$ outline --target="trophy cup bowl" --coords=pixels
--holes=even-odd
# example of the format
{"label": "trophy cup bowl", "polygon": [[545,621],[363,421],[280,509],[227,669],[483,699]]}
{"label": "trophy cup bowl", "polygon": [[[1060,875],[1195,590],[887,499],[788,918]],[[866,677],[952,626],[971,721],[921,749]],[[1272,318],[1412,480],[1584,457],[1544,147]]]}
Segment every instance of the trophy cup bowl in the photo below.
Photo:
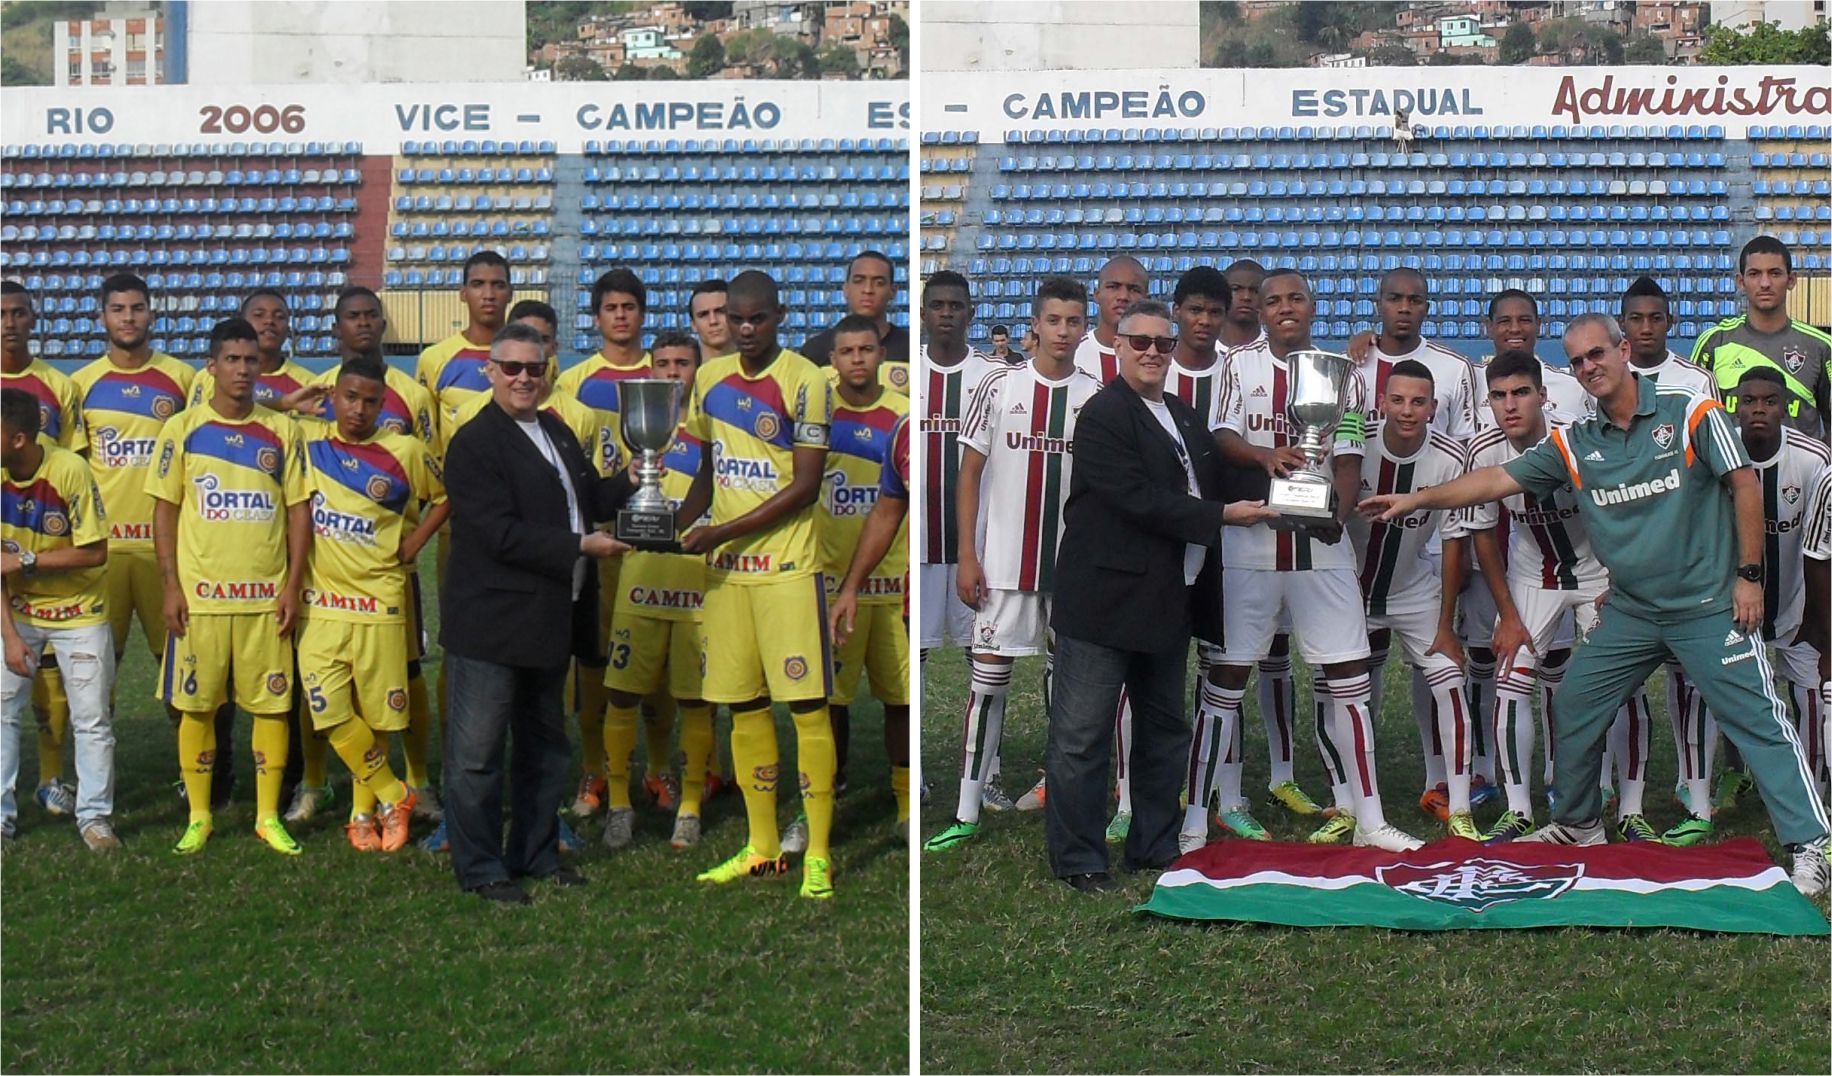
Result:
{"label": "trophy cup bowl", "polygon": [[680,422],[682,407],[682,384],[673,380],[646,378],[618,382],[622,438],[629,451],[636,490],[618,514],[615,526],[615,538],[635,548],[652,551],[677,552],[681,549],[675,531],[674,505],[662,490],[663,457],[673,441]]}
{"label": "trophy cup bowl", "polygon": [[1282,516],[1273,526],[1291,529],[1326,525],[1335,518],[1337,507],[1332,475],[1323,470],[1334,432],[1352,403],[1350,388],[1356,364],[1346,356],[1317,350],[1302,350],[1284,357],[1292,379],[1285,416],[1306,462],[1285,478],[1274,478],[1270,484],[1267,505]]}

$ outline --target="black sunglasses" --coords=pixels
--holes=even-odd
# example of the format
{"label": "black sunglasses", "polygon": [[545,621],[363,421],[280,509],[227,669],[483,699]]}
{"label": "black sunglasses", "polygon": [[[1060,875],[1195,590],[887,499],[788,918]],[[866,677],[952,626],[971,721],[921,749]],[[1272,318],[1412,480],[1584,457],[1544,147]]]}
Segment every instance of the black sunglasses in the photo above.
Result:
{"label": "black sunglasses", "polygon": [[522,362],[491,359],[490,361],[499,367],[505,375],[511,378],[522,376],[529,376],[538,378],[544,376],[547,364],[545,360],[537,362]]}
{"label": "black sunglasses", "polygon": [[1149,335],[1139,335],[1128,334],[1124,336],[1133,350],[1143,353],[1154,348],[1158,353],[1167,355],[1173,353],[1177,344],[1177,337],[1157,337]]}

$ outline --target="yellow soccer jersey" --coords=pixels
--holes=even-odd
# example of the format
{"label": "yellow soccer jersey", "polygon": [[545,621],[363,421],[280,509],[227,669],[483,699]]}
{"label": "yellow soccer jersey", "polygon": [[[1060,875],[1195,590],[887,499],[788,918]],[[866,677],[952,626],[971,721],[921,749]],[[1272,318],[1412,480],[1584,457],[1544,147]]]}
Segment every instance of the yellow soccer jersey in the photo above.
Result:
{"label": "yellow soccer jersey", "polygon": [[622,414],[618,383],[623,380],[654,377],[651,355],[646,351],[635,365],[615,366],[600,351],[563,372],[556,385],[556,394],[568,395],[595,413],[606,427],[610,457],[594,457],[602,475],[608,476],[621,468],[628,453],[621,436]]}
{"label": "yellow soccer jersey", "polygon": [[[618,620],[633,614],[654,619],[699,621],[705,583],[705,559],[696,555],[647,552],[625,554],[619,576],[615,610]],[[682,428],[663,458],[662,490],[676,508],[685,498],[701,463],[704,445]]]}
{"label": "yellow soccer jersey", "polygon": [[[377,422],[377,429],[410,436],[418,440],[437,456],[442,454],[442,445],[433,397],[414,377],[391,365],[384,364],[386,375],[384,396]],[[312,382],[334,391],[340,368],[340,363],[313,377]],[[331,398],[328,394],[321,402],[318,416],[327,422],[335,422]],[[481,398],[488,398],[487,391]]]}
{"label": "yellow soccer jersey", "polygon": [[[279,399],[311,383],[315,376],[307,369],[287,357],[278,369],[270,373],[262,373],[257,376],[254,393],[255,403],[272,409]],[[216,383],[207,366],[197,372],[188,397],[188,406],[197,407],[211,400],[214,396]],[[329,418],[328,407],[324,414],[297,412],[285,412],[298,419]]]}
{"label": "yellow soccer jersey", "polygon": [[[540,408],[557,418],[573,432],[589,461],[605,476],[614,474],[618,460],[608,447],[608,429],[597,414],[556,388]],[[459,408],[455,428],[460,428],[493,400],[491,395],[481,395],[468,400]]]}
{"label": "yellow soccer jersey", "polygon": [[431,396],[437,411],[438,435],[442,444],[448,442],[460,424],[457,420],[458,409],[466,401],[479,394],[488,395],[491,391],[485,368],[489,358],[489,346],[472,344],[460,332],[423,350],[416,363],[414,378]]}
{"label": "yellow soccer jersey", "polygon": [[[886,360],[880,363],[878,370],[878,385],[908,398],[910,394],[910,365],[906,362],[894,362]],[[832,366],[824,367],[830,384],[837,390],[839,383],[839,371]]]}
{"label": "yellow soccer jersey", "polygon": [[[759,376],[747,375],[736,353],[708,361],[696,376],[685,429],[712,450],[712,522],[719,525],[746,515],[792,483],[794,447],[828,448],[832,390],[822,370],[800,354],[785,348]],[[815,530],[818,506],[812,505],[769,528],[723,544],[709,558],[709,571],[728,582],[765,583],[809,574],[819,569],[819,550]]]}
{"label": "yellow soccer jersey", "polygon": [[362,442],[346,441],[328,424],[314,431],[305,441],[306,485],[309,491],[314,536],[303,605],[308,617],[371,623],[403,623],[407,617],[407,569],[397,558],[402,541],[417,523],[420,506],[441,504],[446,498],[441,475],[427,448],[414,438],[383,430]]}
{"label": "yellow soccer jersey", "polygon": [[78,394],[84,426],[88,434],[90,463],[109,514],[110,554],[152,552],[153,500],[146,487],[160,433],[167,420],[183,411],[196,370],[172,357],[156,351],[145,365],[131,371],[116,367],[105,354],[71,375]]}
{"label": "yellow soccer jersey", "polygon": [[186,411],[167,422],[157,441],[157,462],[147,480],[147,494],[178,506],[177,568],[191,615],[245,614],[274,611],[287,570],[286,509],[307,500],[303,438],[299,425],[281,414],[257,405],[246,420],[231,420],[206,405]]}
{"label": "yellow soccer jersey", "polygon": [[0,387],[26,391],[36,399],[40,413],[40,437],[62,447],[78,453],[88,450],[88,439],[82,419],[80,400],[74,381],[36,357],[19,373],[0,372]]}
{"label": "yellow soccer jersey", "polygon": [[[822,568],[837,583],[849,567],[866,518],[876,503],[896,424],[910,410],[907,398],[887,390],[869,407],[854,409],[835,395],[830,443],[821,495],[819,528]],[[861,604],[901,605],[907,556],[907,529],[899,529],[896,541],[864,583],[860,596]]]}
{"label": "yellow soccer jersey", "polygon": [[[56,445],[44,447],[44,458],[33,475],[16,475],[7,470],[0,489],[0,547],[10,553],[31,552],[35,555],[106,540],[106,520],[95,480],[85,459]],[[104,604],[104,565],[78,571],[43,572],[7,580],[6,593],[13,614],[31,625],[54,628],[80,627],[103,623],[107,619]]]}

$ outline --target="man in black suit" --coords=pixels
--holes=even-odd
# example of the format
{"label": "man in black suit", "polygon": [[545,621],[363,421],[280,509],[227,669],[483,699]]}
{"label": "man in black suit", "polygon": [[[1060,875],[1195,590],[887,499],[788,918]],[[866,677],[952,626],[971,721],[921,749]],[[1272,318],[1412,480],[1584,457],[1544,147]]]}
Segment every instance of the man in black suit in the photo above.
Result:
{"label": "man in black suit", "polygon": [[1133,706],[1132,780],[1133,818],[1122,861],[1128,870],[1162,868],[1177,856],[1178,804],[1191,730],[1184,712],[1187,654],[1192,634],[1220,643],[1221,573],[1218,552],[1222,525],[1247,525],[1272,517],[1259,501],[1223,505],[1224,466],[1201,416],[1163,387],[1176,345],[1170,312],[1160,303],[1142,300],[1120,318],[1116,350],[1120,376],[1083,406],[1074,438],[1074,468],[1058,559],[1052,624],[1057,640],[1046,758],[1046,833],[1052,873],[1081,891],[1113,889],[1104,837],[1114,714],[1123,687]]}
{"label": "man in black suit", "polygon": [[[445,742],[445,812],[454,871],[461,888],[493,901],[528,903],[519,877],[552,878],[561,884],[582,884],[579,872],[559,862],[557,813],[566,787],[572,751],[565,732],[563,693],[566,670],[575,657],[601,661],[594,558],[623,554],[629,548],[591,525],[611,517],[633,490],[626,472],[601,480],[565,423],[540,408],[548,357],[537,329],[510,323],[495,336],[487,369],[493,401],[456,432],[447,446],[444,476],[452,508],[453,549],[441,596],[441,635],[449,681]],[[502,773],[506,734],[515,737],[510,787],[512,818],[505,852],[502,835]]]}

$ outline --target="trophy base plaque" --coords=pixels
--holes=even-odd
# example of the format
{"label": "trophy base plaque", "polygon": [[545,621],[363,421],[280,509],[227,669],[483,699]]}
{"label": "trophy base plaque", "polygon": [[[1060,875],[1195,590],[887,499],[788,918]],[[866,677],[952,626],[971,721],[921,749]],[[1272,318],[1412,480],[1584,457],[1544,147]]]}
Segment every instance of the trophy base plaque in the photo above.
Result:
{"label": "trophy base plaque", "polygon": [[1269,524],[1276,529],[1294,530],[1325,527],[1336,518],[1336,494],[1332,483],[1318,477],[1301,475],[1271,481],[1266,502],[1268,507],[1280,513],[1280,518]]}
{"label": "trophy base plaque", "polygon": [[639,550],[654,552],[682,552],[681,544],[676,535],[674,514],[666,509],[654,510],[625,508],[618,512],[614,533],[617,540]]}

